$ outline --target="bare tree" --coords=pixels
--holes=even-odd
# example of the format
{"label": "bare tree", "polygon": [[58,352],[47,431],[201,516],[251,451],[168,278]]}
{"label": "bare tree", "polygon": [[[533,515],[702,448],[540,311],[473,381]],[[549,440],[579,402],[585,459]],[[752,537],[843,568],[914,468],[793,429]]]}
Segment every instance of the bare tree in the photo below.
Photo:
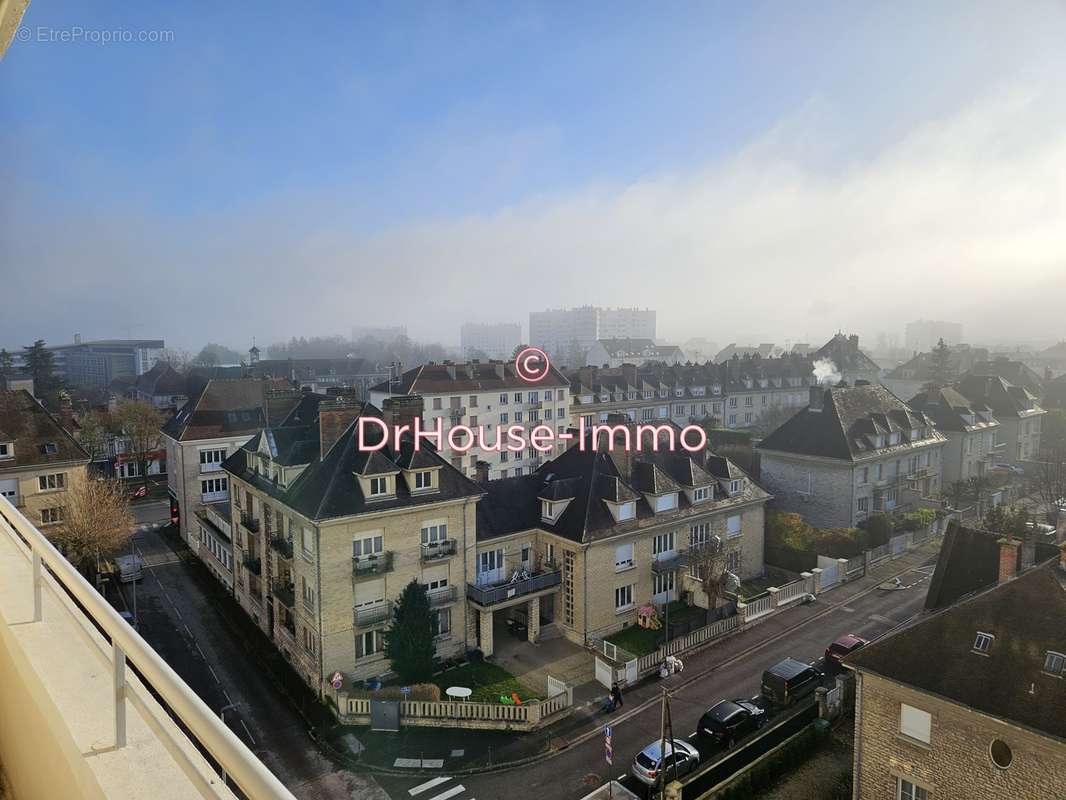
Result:
{"label": "bare tree", "polygon": [[180,348],[165,348],[162,352],[160,360],[169,363],[171,367],[180,372],[185,372],[190,364],[192,357],[188,351]]}
{"label": "bare tree", "polygon": [[983,502],[990,490],[991,486],[989,480],[985,477],[981,475],[976,475],[968,479],[967,486],[968,496],[975,504],[978,517],[983,516]]}
{"label": "bare tree", "polygon": [[133,519],[124,487],[119,481],[86,479],[74,482],[67,490],[64,520],[60,526],[46,529],[46,533],[63,552],[68,560],[86,574],[94,573],[100,558],[106,558],[126,548],[133,525]]}
{"label": "bare tree", "polygon": [[116,424],[128,441],[128,455],[137,463],[144,487],[148,486],[148,466],[151,460],[151,454],[160,448],[161,440],[160,429],[164,422],[164,418],[161,412],[148,402],[132,400],[120,403],[113,414]]}
{"label": "bare tree", "polygon": [[1056,446],[1043,449],[1040,460],[1027,467],[1027,477],[1030,492],[1038,497],[1041,502],[1047,509],[1048,519],[1057,527],[1063,519],[1063,506],[1066,501],[1066,446]]}
{"label": "bare tree", "polygon": [[970,489],[966,481],[962,480],[956,480],[947,487],[943,493],[943,497],[949,504],[951,509],[955,511],[960,511],[963,505],[970,495]]}
{"label": "bare tree", "polygon": [[108,412],[97,410],[93,410],[79,420],[78,441],[90,454],[93,461],[106,459],[109,454],[108,449],[108,443],[113,431],[114,422]]}
{"label": "bare tree", "polygon": [[706,542],[692,545],[689,550],[689,560],[690,574],[699,579],[703,590],[707,598],[708,608],[712,610],[717,607],[719,601],[731,587],[732,580],[726,568],[726,550],[721,536],[713,535]]}

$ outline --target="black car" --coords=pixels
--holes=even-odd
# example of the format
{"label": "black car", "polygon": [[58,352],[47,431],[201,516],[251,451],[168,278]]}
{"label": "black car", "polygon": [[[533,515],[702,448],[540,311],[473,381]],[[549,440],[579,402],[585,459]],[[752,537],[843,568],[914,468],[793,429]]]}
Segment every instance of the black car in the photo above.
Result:
{"label": "black car", "polygon": [[728,748],[733,746],[738,740],[762,727],[766,720],[765,711],[750,700],[738,699],[733,701],[725,700],[721,701],[707,710],[701,718],[697,730],[700,736],[707,737]]}

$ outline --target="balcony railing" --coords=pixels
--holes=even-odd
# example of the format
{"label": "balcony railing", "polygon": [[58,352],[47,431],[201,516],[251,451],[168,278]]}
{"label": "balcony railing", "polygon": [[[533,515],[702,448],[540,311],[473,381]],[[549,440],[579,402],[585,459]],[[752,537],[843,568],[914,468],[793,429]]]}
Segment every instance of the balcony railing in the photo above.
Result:
{"label": "balcony railing", "polygon": [[271,583],[271,593],[286,607],[290,609],[295,608],[295,599],[294,584],[276,579]]}
{"label": "balcony railing", "polygon": [[392,605],[388,601],[377,605],[358,607],[354,609],[354,623],[356,627],[365,627],[382,623],[387,621],[391,618],[392,612]]}
{"label": "balcony railing", "polygon": [[422,561],[429,561],[448,557],[456,554],[457,547],[457,543],[455,539],[448,539],[421,545],[421,557]]}
{"label": "balcony railing", "polygon": [[681,568],[688,561],[688,554],[684,551],[673,551],[655,557],[652,562],[652,571],[655,573],[666,573],[673,572]]}
{"label": "balcony railing", "polygon": [[467,583],[467,598],[483,606],[487,606],[507,601],[513,598],[531,594],[558,586],[561,582],[561,571],[557,570],[536,575],[527,579],[487,586],[481,586]]}
{"label": "balcony railing", "polygon": [[353,575],[357,578],[359,578],[382,574],[392,571],[393,567],[393,554],[390,550],[380,554],[358,557],[353,557]]}
{"label": "balcony railing", "polygon": [[455,602],[457,598],[457,588],[452,586],[426,592],[429,600],[430,606],[435,608]]}
{"label": "balcony railing", "polygon": [[287,560],[291,560],[293,556],[293,544],[291,540],[285,539],[278,537],[272,537],[270,540],[270,548]]}
{"label": "balcony railing", "polygon": [[262,566],[260,557],[247,553],[243,557],[242,562],[246,569],[255,575],[259,576],[262,572]]}
{"label": "balcony railing", "polygon": [[[37,627],[42,635],[51,632],[49,640],[64,648],[62,633],[72,627],[91,638],[93,652],[110,650],[110,676],[106,677],[107,701],[113,710],[113,741],[99,741],[114,769],[133,774],[138,766],[123,762],[123,753],[143,767],[147,757],[152,768],[138,779],[142,792],[152,792],[159,776],[187,778],[191,785],[187,794],[205,795],[210,768],[190,746],[190,739],[198,743],[247,797],[295,800],[288,790],[155,651],[16,508],[0,496],[0,537],[4,554],[17,548],[18,555],[3,562],[4,588],[9,590],[17,584],[10,577],[24,575],[27,612],[22,631]],[[22,650],[39,681],[52,681],[61,688],[63,659],[46,659],[41,651]],[[77,765],[79,774],[95,775],[105,795],[113,782],[104,787],[107,772],[92,772],[87,753]],[[93,693],[102,682],[84,669],[77,692]],[[70,759],[70,753],[57,744],[73,735],[70,731],[57,731],[55,759]],[[138,709],[130,721],[137,746],[127,750],[127,707]],[[136,667],[138,679],[130,680],[126,671],[127,661]],[[59,706],[60,713],[73,720],[78,710]],[[20,684],[4,686],[19,701]],[[174,715],[188,733],[174,725],[164,708]],[[229,794],[220,788],[211,791],[212,796]],[[175,754],[180,766],[167,759],[167,754]],[[178,787],[170,784],[171,793],[182,793]],[[71,634],[71,643],[85,638]],[[42,752],[45,764],[51,753]]]}
{"label": "balcony railing", "polygon": [[240,517],[241,525],[249,531],[253,533],[258,533],[260,529],[260,523],[259,519],[252,517],[250,513],[246,511],[242,511]]}

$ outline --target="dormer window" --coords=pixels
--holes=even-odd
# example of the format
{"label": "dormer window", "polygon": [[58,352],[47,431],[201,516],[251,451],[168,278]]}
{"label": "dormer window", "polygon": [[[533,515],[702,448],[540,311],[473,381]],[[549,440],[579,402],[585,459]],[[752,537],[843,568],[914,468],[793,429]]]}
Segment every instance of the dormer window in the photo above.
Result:
{"label": "dormer window", "polygon": [[372,497],[380,497],[388,494],[388,477],[371,477],[369,480],[369,495]]}
{"label": "dormer window", "polygon": [[13,458],[14,454],[14,446],[12,442],[0,442],[0,459],[6,459]]}
{"label": "dormer window", "polygon": [[623,521],[633,519],[636,515],[636,505],[635,501],[628,501],[617,506],[617,521]]}
{"label": "dormer window", "polygon": [[919,441],[922,437],[922,431],[919,429],[915,429],[911,431],[910,437],[911,441]]}
{"label": "dormer window", "polygon": [[888,442],[890,446],[893,445],[898,445],[900,442],[900,435],[898,432],[894,432],[889,435]]}
{"label": "dormer window", "polygon": [[995,635],[983,632],[978,632],[973,647],[973,652],[984,655],[988,654],[994,641]]}
{"label": "dormer window", "polygon": [[58,448],[56,442],[48,442],[41,445],[40,449],[42,454],[50,455],[58,453]]}
{"label": "dormer window", "polygon": [[693,490],[693,502],[702,502],[711,499],[712,493],[712,489],[708,485],[703,487],[698,487]]}
{"label": "dormer window", "polygon": [[740,491],[741,487],[742,481],[738,479],[730,480],[729,491],[730,495],[735,495]]}
{"label": "dormer window", "polygon": [[885,445],[885,437],[882,435],[878,435],[874,437],[873,436],[874,446],[877,449],[882,449]]}
{"label": "dormer window", "polygon": [[430,470],[426,470],[413,473],[413,491],[428,491],[434,488],[434,472]]}
{"label": "dormer window", "polygon": [[656,513],[676,509],[678,504],[678,497],[676,492],[662,495],[656,496],[654,500],[654,509]]}
{"label": "dormer window", "polygon": [[1062,677],[1066,666],[1066,655],[1055,651],[1047,651],[1043,668],[1045,673],[1058,677]]}

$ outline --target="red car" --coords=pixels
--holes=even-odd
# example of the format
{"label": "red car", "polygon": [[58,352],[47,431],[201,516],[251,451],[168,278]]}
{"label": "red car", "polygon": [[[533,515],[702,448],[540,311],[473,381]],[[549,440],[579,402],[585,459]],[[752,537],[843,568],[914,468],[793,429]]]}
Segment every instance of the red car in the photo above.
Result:
{"label": "red car", "polygon": [[869,643],[868,641],[854,634],[848,634],[838,638],[825,650],[825,661],[827,666],[834,665],[838,667],[840,666],[844,658]]}

